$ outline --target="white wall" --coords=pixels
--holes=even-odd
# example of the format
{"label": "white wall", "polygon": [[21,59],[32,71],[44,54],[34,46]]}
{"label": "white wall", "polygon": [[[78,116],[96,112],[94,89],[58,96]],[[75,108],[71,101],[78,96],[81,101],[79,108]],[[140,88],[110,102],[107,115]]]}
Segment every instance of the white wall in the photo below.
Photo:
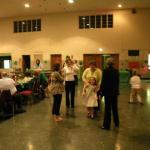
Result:
{"label": "white wall", "polygon": [[[73,55],[76,60],[82,60],[84,53],[120,53],[120,61],[134,59],[146,60],[149,52],[150,46],[149,42],[150,28],[150,9],[138,9],[137,13],[133,14],[130,10],[123,10],[108,12],[92,12],[70,13],[54,14],[30,17],[14,18],[10,18],[0,19],[0,53],[11,53],[13,60],[18,62],[17,67],[21,67],[21,56],[27,54],[31,54],[32,64],[34,60],[34,54],[43,54],[43,60],[47,60],[46,68],[49,69],[50,54],[54,54],[61,53],[64,60],[66,55]],[[114,28],[106,29],[82,29],[82,30],[78,28],[78,16],[87,15],[98,14],[102,13],[106,14],[109,13],[114,13]],[[41,18],[42,22],[42,32],[20,33],[13,33],[13,21],[17,20],[32,19],[35,18]],[[127,49],[140,49],[141,53],[140,57],[127,57]],[[99,52],[97,48],[103,48],[104,50],[103,52]]]}

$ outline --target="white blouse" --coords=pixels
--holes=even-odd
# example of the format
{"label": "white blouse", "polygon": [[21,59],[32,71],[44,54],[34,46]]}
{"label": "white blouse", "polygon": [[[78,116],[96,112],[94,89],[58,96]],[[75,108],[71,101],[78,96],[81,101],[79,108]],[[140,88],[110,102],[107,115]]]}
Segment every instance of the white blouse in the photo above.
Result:
{"label": "white blouse", "polygon": [[74,76],[75,72],[79,69],[74,66],[66,66],[63,68],[63,72],[65,81],[74,81],[75,80]]}

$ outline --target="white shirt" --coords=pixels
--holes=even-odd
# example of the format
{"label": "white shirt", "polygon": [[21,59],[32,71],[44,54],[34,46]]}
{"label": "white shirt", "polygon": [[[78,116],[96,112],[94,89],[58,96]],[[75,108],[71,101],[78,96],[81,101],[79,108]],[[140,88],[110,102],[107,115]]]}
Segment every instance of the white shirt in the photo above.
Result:
{"label": "white shirt", "polygon": [[74,66],[68,67],[70,66],[66,66],[63,68],[64,76],[65,81],[74,81],[75,80],[74,75],[76,70],[77,72],[78,68]]}
{"label": "white shirt", "polygon": [[39,65],[35,64],[34,69],[43,69],[43,64],[41,62]]}
{"label": "white shirt", "polygon": [[141,88],[141,80],[139,76],[135,75],[133,76],[132,76],[130,80],[131,88],[136,88],[137,89]]}
{"label": "white shirt", "polygon": [[17,90],[14,83],[15,83],[13,79],[9,78],[3,78],[1,79],[0,80],[0,90],[10,90],[11,94],[12,95],[16,93],[17,91]]}

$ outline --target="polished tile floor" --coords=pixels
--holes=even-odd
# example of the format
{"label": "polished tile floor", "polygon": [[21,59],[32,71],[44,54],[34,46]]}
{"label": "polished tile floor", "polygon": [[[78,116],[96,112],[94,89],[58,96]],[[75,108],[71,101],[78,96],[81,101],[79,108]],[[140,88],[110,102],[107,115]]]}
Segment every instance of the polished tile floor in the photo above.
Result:
{"label": "polished tile floor", "polygon": [[64,116],[64,121],[60,123],[56,123],[52,121],[51,114],[51,99],[47,98],[43,101],[37,104],[28,106],[27,108],[27,112],[22,114],[17,115],[13,118],[7,120],[0,123],[0,150],[149,150],[150,148],[150,81],[146,81],[148,82],[143,82],[143,90],[142,95],[144,102],[144,107],[139,104],[128,104],[129,96],[129,86],[123,83],[120,88],[119,104],[120,120],[120,126],[119,131],[113,127],[113,123],[110,131],[105,131],[100,129],[100,125],[102,124],[104,107],[104,103],[102,100],[102,109],[97,119],[93,120],[86,118],[86,113],[85,109],[81,95],[81,86],[77,87],[76,100],[76,118],[65,118],[65,98],[63,97],[62,107],[61,111]]}

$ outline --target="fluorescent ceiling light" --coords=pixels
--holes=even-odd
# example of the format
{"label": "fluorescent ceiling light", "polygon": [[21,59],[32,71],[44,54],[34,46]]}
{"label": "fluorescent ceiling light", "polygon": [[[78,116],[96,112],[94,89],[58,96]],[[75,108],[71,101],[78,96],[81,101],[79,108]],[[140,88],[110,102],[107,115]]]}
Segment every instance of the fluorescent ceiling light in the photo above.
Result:
{"label": "fluorescent ceiling light", "polygon": [[25,8],[29,8],[31,6],[27,3],[25,4],[24,5]]}
{"label": "fluorescent ceiling light", "polygon": [[68,3],[74,3],[74,0],[68,0]]}

